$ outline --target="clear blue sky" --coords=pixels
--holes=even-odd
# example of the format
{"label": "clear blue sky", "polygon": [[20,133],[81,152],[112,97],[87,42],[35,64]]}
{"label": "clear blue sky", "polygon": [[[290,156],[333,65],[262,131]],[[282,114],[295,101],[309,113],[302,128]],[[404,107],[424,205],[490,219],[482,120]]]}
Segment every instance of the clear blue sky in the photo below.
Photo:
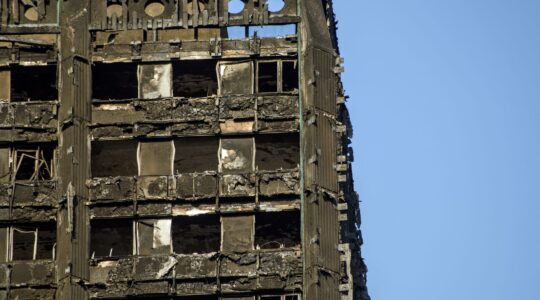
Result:
{"label": "clear blue sky", "polygon": [[349,104],[354,125],[355,170],[356,186],[362,200],[364,255],[369,268],[368,283],[372,300],[540,300],[540,0],[334,0],[339,24],[340,45],[346,68],[343,79],[350,99]]}

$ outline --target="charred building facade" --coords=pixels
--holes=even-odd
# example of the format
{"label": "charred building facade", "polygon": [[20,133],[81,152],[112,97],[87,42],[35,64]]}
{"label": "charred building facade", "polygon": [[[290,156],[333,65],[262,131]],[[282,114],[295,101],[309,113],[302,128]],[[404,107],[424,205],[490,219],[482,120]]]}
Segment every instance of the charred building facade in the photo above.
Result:
{"label": "charred building facade", "polygon": [[338,48],[331,0],[0,0],[0,299],[113,299],[346,300],[369,300],[365,284],[366,269],[359,252],[361,244],[359,202],[352,185],[350,140],[351,128],[339,74],[343,69]]}

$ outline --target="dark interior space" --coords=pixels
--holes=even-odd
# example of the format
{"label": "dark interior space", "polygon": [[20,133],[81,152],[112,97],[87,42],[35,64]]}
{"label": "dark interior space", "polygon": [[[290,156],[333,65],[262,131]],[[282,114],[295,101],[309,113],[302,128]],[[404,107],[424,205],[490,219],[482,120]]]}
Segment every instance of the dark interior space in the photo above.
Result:
{"label": "dark interior space", "polygon": [[216,95],[218,86],[217,80],[216,69],[217,61],[213,60],[198,60],[196,61],[178,61],[173,63],[173,96],[178,97],[204,97],[214,95]]}
{"label": "dark interior space", "polygon": [[299,83],[298,81],[299,77],[298,72],[297,65],[296,61],[283,61],[282,66],[282,82],[283,92],[291,92],[297,90],[299,87]]}
{"label": "dark interior space", "polygon": [[12,256],[13,260],[34,260],[34,245],[37,232],[37,242],[35,255],[35,259],[52,259],[54,246],[56,242],[56,223],[52,222],[47,222],[47,223],[28,225],[15,226],[13,230],[13,254]]}
{"label": "dark interior space", "polygon": [[260,93],[271,92],[278,92],[278,66],[277,62],[258,62],[258,90]]}
{"label": "dark interior space", "polygon": [[34,247],[35,237],[35,227],[25,226],[15,227],[13,230],[13,252],[12,256],[13,260],[33,260]]}
{"label": "dark interior space", "polygon": [[280,134],[278,135],[261,135],[256,137],[256,164],[259,170],[267,170],[290,169],[296,168],[299,163],[299,138],[298,134]]}
{"label": "dark interior space", "polygon": [[13,65],[11,68],[11,102],[32,101],[49,101],[58,99],[57,78],[57,65],[35,66],[25,66]]}
{"label": "dark interior space", "polygon": [[221,229],[221,225],[219,215],[199,215],[201,216],[179,217],[173,219],[171,233],[172,231],[173,249],[176,254],[208,253],[220,251]]}
{"label": "dark interior space", "polygon": [[15,180],[49,180],[53,179],[53,172],[54,154],[55,144],[49,143],[44,143],[39,145],[20,147],[16,148],[16,173]]}
{"label": "dark interior space", "polygon": [[112,99],[116,100],[138,98],[138,87],[137,64],[133,63],[115,63],[113,64],[97,63],[92,67],[92,99],[107,100]]}
{"label": "dark interior space", "polygon": [[295,247],[300,245],[300,211],[289,211],[287,212],[278,212],[258,213],[255,218],[255,244],[262,249],[274,249]]}
{"label": "dark interior space", "polygon": [[133,224],[132,220],[126,219],[117,219],[115,220],[92,220],[91,225],[90,252],[93,257],[126,256],[132,255],[133,243]]}
{"label": "dark interior space", "polygon": [[36,252],[36,259],[53,259],[53,254],[54,246],[56,242],[56,222],[47,222],[49,223],[44,223],[38,226],[38,240]]}
{"label": "dark interior space", "polygon": [[138,176],[137,153],[138,142],[134,140],[124,140],[122,141],[96,141],[92,142],[91,157],[91,169],[92,177],[125,176]]}
{"label": "dark interior space", "polygon": [[174,170],[175,174],[189,173],[209,171],[217,171],[218,165],[218,157],[219,139],[216,137],[190,137],[188,138],[175,139],[174,143],[175,147]]}

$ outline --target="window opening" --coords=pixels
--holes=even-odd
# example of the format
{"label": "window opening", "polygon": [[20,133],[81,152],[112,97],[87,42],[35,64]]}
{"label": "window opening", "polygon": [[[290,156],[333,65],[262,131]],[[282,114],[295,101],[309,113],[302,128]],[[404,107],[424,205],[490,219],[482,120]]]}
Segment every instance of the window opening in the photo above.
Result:
{"label": "window opening", "polygon": [[282,64],[282,86],[283,92],[292,92],[298,90],[299,84],[298,79],[298,73],[297,62],[295,61],[283,61]]}
{"label": "window opening", "polygon": [[55,170],[54,161],[54,145],[40,145],[32,148],[28,147],[14,149],[13,152],[14,172],[16,180],[27,180],[31,181],[40,180],[49,180],[53,179]]}
{"label": "window opening", "polygon": [[27,66],[13,65],[10,70],[11,72],[11,102],[38,101],[49,101],[58,99],[57,78],[57,65],[35,66]]}
{"label": "window opening", "polygon": [[140,255],[146,255],[169,254],[171,249],[171,219],[161,219],[159,220],[142,220],[137,222],[137,253]]}
{"label": "window opening", "polygon": [[271,12],[278,12],[282,10],[284,8],[285,4],[284,0],[268,0],[268,10]]}
{"label": "window opening", "polygon": [[257,248],[264,249],[275,249],[296,247],[300,245],[300,213],[297,211],[287,211],[283,212],[260,213],[256,215],[255,224],[255,241]]}
{"label": "window opening", "polygon": [[216,252],[220,250],[221,228],[219,216],[215,215],[200,215],[198,216],[185,216],[173,218],[172,225],[173,248],[175,253],[180,254],[207,253]]}
{"label": "window opening", "polygon": [[139,144],[138,156],[139,166],[139,176],[160,176],[171,175],[174,173],[172,169],[173,165],[174,150],[172,141],[141,141]]}
{"label": "window opening", "polygon": [[230,15],[231,14],[237,14],[243,11],[245,7],[245,2],[241,0],[229,0],[228,6]]}
{"label": "window opening", "polygon": [[227,30],[227,38],[230,39],[243,39],[248,37],[247,27],[243,26],[230,26],[226,28]]}
{"label": "window opening", "polygon": [[220,171],[227,173],[244,173],[253,171],[253,161],[254,143],[253,138],[229,138],[225,139],[221,139],[220,156]]}
{"label": "window opening", "polygon": [[298,73],[296,61],[278,61],[258,61],[257,79],[258,93],[292,92],[297,91],[298,87]]}
{"label": "window opening", "polygon": [[218,167],[218,157],[219,139],[215,137],[191,137],[174,140],[175,149],[174,170],[175,174],[193,173],[198,172],[213,171],[217,171]]}
{"label": "window opening", "polygon": [[242,62],[223,62],[219,64],[219,83],[220,95],[253,94],[253,82],[254,74],[253,69],[254,69],[252,61],[244,61]]}
{"label": "window opening", "polygon": [[23,260],[54,259],[54,251],[56,243],[56,223],[52,222],[36,225],[25,225],[13,226],[11,229],[12,238],[11,257],[13,261]]}
{"label": "window opening", "polygon": [[139,98],[148,99],[152,99],[170,97],[172,96],[172,69],[171,64],[140,64],[139,67]]}
{"label": "window opening", "polygon": [[125,99],[132,99],[138,97],[138,89],[137,64],[133,63],[115,63],[111,64],[101,63],[96,63],[92,69],[92,95],[93,99],[108,100],[112,99],[116,100]]}
{"label": "window opening", "polygon": [[300,151],[299,146],[299,138],[298,134],[278,134],[274,135],[261,135],[256,137],[256,165],[259,170],[267,170],[290,169],[296,168],[300,160],[299,155]]}
{"label": "window opening", "polygon": [[126,219],[115,219],[113,220],[92,220],[91,223],[90,249],[91,257],[109,257],[128,256],[133,254],[133,224],[132,220]]}
{"label": "window opening", "polygon": [[213,60],[201,60],[197,61],[178,61],[173,63],[173,95],[176,97],[203,97],[215,95],[217,94],[217,89],[218,85],[217,81],[216,68],[217,61]]}
{"label": "window opening", "polygon": [[269,92],[278,92],[278,64],[276,60],[271,62],[258,62],[258,89],[260,93]]}
{"label": "window opening", "polygon": [[292,35],[296,35],[296,24],[287,24],[285,25],[272,25],[250,26],[248,28],[248,36],[252,36],[265,37],[284,37]]}
{"label": "window opening", "polygon": [[92,142],[91,157],[91,172],[93,177],[124,176],[138,176],[137,153],[138,142],[134,140],[123,140],[121,141],[96,141]]}
{"label": "window opening", "polygon": [[237,215],[235,216],[222,216],[222,251],[227,253],[234,252],[240,252],[253,250],[254,224],[254,215]]}

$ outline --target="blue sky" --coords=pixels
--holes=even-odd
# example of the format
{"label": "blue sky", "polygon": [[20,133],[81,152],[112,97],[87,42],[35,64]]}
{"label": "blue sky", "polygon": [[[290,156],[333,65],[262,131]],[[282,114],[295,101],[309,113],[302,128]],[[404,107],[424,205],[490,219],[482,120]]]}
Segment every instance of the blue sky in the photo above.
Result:
{"label": "blue sky", "polygon": [[347,92],[354,125],[355,170],[356,186],[362,200],[364,254],[369,268],[368,283],[373,300],[509,300],[540,300],[540,0],[335,0],[335,11],[339,20],[340,45],[346,68],[343,78]]}

